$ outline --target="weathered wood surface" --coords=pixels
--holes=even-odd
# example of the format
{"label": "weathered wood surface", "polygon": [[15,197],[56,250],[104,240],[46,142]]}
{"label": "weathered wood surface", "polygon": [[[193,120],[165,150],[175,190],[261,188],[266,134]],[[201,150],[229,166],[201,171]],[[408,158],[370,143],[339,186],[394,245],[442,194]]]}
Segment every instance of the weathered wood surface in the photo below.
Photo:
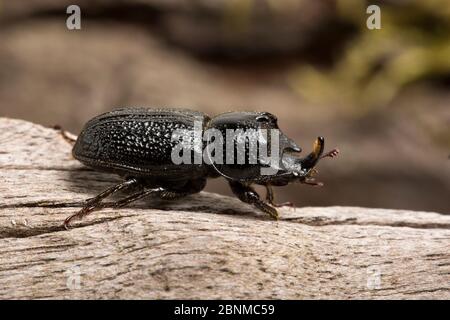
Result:
{"label": "weathered wood surface", "polygon": [[149,199],[127,209],[106,209],[93,214],[66,232],[61,226],[63,219],[80,208],[83,200],[96,194],[116,181],[117,177],[96,172],[84,167],[71,157],[69,144],[57,131],[24,121],[0,118],[0,298],[224,298],[279,298],[283,299],[310,298],[450,298],[450,216],[435,213],[347,207],[281,209],[281,221],[272,221],[236,199],[204,192],[176,202],[165,202]]}

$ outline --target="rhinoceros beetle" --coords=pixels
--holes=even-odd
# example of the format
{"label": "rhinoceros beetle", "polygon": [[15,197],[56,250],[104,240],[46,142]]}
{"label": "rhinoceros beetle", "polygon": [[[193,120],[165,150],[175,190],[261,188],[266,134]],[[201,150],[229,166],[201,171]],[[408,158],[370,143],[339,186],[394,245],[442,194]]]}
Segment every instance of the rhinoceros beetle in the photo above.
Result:
{"label": "rhinoceros beetle", "polygon": [[[280,130],[275,116],[267,112],[227,112],[211,118],[206,114],[196,111],[181,109],[122,108],[102,114],[87,122],[75,142],[72,152],[73,156],[84,164],[97,170],[118,174],[125,180],[107,189],[95,197],[87,200],[83,208],[65,220],[64,225],[67,229],[74,218],[81,218],[91,212],[105,207],[104,199],[122,190],[134,190],[130,195],[112,204],[113,207],[123,207],[139,199],[152,195],[165,199],[175,199],[199,192],[205,187],[208,178],[216,178],[221,176],[227,179],[233,193],[242,201],[253,205],[273,218],[278,219],[278,213],[275,207],[282,206],[275,203],[272,186],[283,186],[295,182],[313,185],[321,185],[311,177],[315,172],[314,168],[320,159],[326,157],[334,157],[339,153],[337,149],[324,153],[324,137],[318,137],[314,143],[313,151],[302,158],[297,155],[302,149]],[[216,149],[205,152],[214,142],[218,144],[220,135],[228,139],[227,132],[252,132],[243,142],[243,148],[237,149],[238,134],[230,146],[224,143],[215,145]],[[251,161],[238,162],[239,155],[248,160],[251,155],[250,140],[256,133],[258,143],[268,148],[264,157],[259,148]],[[191,151],[181,164],[174,160],[174,155],[179,156],[174,150],[181,145],[186,148],[183,153]],[[265,202],[251,186],[251,184],[264,185],[267,191]],[[197,130],[201,134],[212,131],[215,135],[206,135],[195,140]],[[215,161],[220,152],[225,155],[229,161]],[[192,138],[189,145],[180,143],[185,137]],[[262,131],[276,133],[276,135],[261,135]],[[271,174],[262,174],[262,169],[270,169]],[[228,158],[231,149],[233,155]],[[276,160],[268,162],[269,158]]]}

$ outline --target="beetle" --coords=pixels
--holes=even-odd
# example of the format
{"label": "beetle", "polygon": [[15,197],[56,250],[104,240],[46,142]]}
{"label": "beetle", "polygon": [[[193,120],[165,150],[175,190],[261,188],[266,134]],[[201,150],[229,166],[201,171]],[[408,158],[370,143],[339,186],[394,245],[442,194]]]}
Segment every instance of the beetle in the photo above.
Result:
{"label": "beetle", "polygon": [[[67,230],[72,220],[76,218],[80,219],[93,211],[107,206],[103,200],[120,191],[134,191],[124,198],[112,203],[112,207],[119,208],[151,195],[164,199],[176,199],[199,192],[204,189],[208,178],[216,178],[221,176],[227,179],[233,193],[242,201],[253,205],[273,218],[278,219],[276,207],[293,204],[275,204],[272,186],[283,186],[295,182],[313,185],[322,185],[311,177],[317,172],[314,168],[320,159],[326,157],[335,157],[339,152],[336,148],[324,154],[324,137],[318,137],[314,143],[313,151],[303,158],[297,156],[301,151],[300,147],[280,130],[275,116],[267,112],[226,112],[211,118],[206,113],[183,109],[122,108],[99,115],[87,122],[75,142],[72,152],[73,156],[82,163],[96,170],[117,174],[123,178],[122,182],[112,186],[94,197],[87,200],[81,210],[64,220],[64,226]],[[180,143],[180,136],[176,137],[175,132],[186,132],[181,138],[188,136],[197,127],[203,134],[211,129],[224,134],[232,130],[270,130],[279,134],[275,138],[266,136],[266,148],[273,140],[279,142],[270,148],[270,155],[280,154],[275,162],[268,163],[267,158],[258,153],[254,162],[234,163],[239,154],[234,141],[232,147],[234,153],[230,163],[220,163],[212,161],[211,156],[219,153],[220,147],[213,153],[207,153],[209,161],[174,163],[174,150]],[[265,202],[252,187],[253,183],[264,186],[267,192]],[[204,148],[215,140],[205,135],[200,142],[200,147]],[[244,156],[249,156],[249,139],[244,141]],[[273,174],[261,174],[261,168],[275,169]],[[196,152],[187,157],[192,160]],[[191,151],[196,148],[190,143]],[[223,151],[229,152],[223,144]]]}

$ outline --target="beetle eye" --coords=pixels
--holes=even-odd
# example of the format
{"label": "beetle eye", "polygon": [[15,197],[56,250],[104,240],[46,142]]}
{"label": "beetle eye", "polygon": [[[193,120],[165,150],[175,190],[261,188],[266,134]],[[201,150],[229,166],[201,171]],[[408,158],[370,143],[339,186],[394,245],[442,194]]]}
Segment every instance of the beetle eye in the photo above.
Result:
{"label": "beetle eye", "polygon": [[260,116],[256,117],[256,120],[257,122],[266,123],[270,122],[270,119],[268,115],[264,114],[261,114],[263,115],[258,115]]}

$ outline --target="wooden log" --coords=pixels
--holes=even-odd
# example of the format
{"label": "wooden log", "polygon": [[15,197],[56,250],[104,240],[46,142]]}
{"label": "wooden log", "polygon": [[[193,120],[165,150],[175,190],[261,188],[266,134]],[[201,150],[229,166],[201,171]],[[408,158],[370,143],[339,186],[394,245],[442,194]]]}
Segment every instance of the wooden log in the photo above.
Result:
{"label": "wooden log", "polygon": [[236,199],[205,192],[174,202],[148,199],[129,208],[119,209],[108,208],[92,214],[67,231],[62,228],[63,219],[79,209],[85,199],[95,195],[118,180],[116,176],[95,172],[72,159],[70,144],[55,130],[19,120],[0,118],[0,299],[73,298],[87,299],[104,298],[207,298],[227,299],[380,298],[427,298],[450,299],[450,216],[429,212],[343,207],[281,209],[281,221],[273,221]]}

